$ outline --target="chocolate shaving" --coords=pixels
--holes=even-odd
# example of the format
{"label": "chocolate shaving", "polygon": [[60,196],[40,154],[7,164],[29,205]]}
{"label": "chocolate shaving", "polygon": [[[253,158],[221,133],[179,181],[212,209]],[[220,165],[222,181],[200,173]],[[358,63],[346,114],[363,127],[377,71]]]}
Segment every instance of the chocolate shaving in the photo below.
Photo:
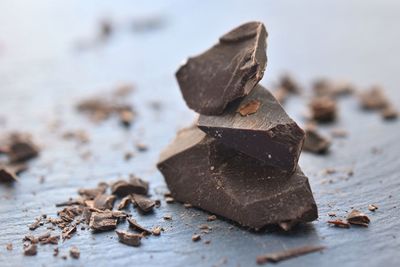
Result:
{"label": "chocolate shaving", "polygon": [[28,246],[24,248],[24,255],[27,256],[33,256],[37,254],[37,245],[35,244],[29,244]]}
{"label": "chocolate shaving", "polygon": [[274,263],[289,259],[295,257],[296,257],[310,253],[321,251],[326,248],[323,246],[301,246],[303,247],[299,247],[292,249],[286,250],[278,252],[270,253],[264,255],[258,256],[256,260],[257,264],[263,264],[269,262],[274,262]]}
{"label": "chocolate shaving", "polygon": [[142,235],[138,234],[131,233],[124,231],[119,231],[117,230],[116,232],[118,236],[120,242],[130,246],[136,246],[134,247],[140,246],[141,242]]}
{"label": "chocolate shaving", "polygon": [[132,201],[132,199],[131,195],[128,195],[123,198],[122,198],[117,207],[118,210],[121,210],[127,208]]}
{"label": "chocolate shaving", "polygon": [[145,181],[137,177],[131,176],[129,180],[130,181],[121,180],[117,181],[111,185],[111,188],[112,194],[119,195],[117,196],[123,197],[130,194],[138,194],[147,195],[148,191],[148,182]]}
{"label": "chocolate shaving", "polygon": [[331,142],[326,138],[319,134],[315,128],[311,127],[310,127],[305,130],[306,136],[303,147],[303,150],[306,151],[318,154],[322,154],[327,153],[331,144]]}
{"label": "chocolate shaving", "polygon": [[374,211],[378,209],[378,206],[373,204],[369,204],[371,205],[368,205],[368,210],[370,211]]}
{"label": "chocolate shaving", "polygon": [[140,225],[132,218],[128,218],[127,220],[129,224],[130,227],[136,230],[141,232],[143,234],[149,235],[153,232],[149,230]]}
{"label": "chocolate shaving", "polygon": [[333,225],[337,227],[344,228],[350,228],[350,226],[348,222],[340,220],[341,219],[336,219],[338,220],[329,220],[328,223]]}
{"label": "chocolate shaving", "polygon": [[312,115],[312,117],[315,121],[322,122],[331,122],[335,120],[337,111],[336,102],[332,99],[328,97],[319,97],[313,99],[310,104],[311,111]]}
{"label": "chocolate shaving", "polygon": [[72,246],[69,251],[70,252],[70,256],[75,259],[78,259],[80,256],[80,251],[76,246]]}
{"label": "chocolate shaving", "polygon": [[349,213],[347,217],[347,221],[351,224],[358,225],[362,226],[367,227],[370,222],[370,220],[368,216],[360,211],[354,209]]}
{"label": "chocolate shaving", "polygon": [[247,116],[253,114],[257,112],[261,104],[261,102],[257,100],[252,100],[248,102],[239,107],[240,108],[236,111],[242,116]]}
{"label": "chocolate shaving", "polygon": [[155,205],[155,201],[144,196],[143,195],[133,194],[132,197],[140,211],[144,213],[148,213],[148,212],[152,211]]}
{"label": "chocolate shaving", "polygon": [[199,234],[195,234],[193,235],[192,236],[192,240],[193,242],[197,242],[197,241],[201,240],[201,236]]}
{"label": "chocolate shaving", "polygon": [[94,208],[102,210],[107,210],[105,209],[111,210],[113,207],[114,203],[116,199],[116,196],[112,195],[102,194],[104,195],[99,195],[94,199],[93,206]]}

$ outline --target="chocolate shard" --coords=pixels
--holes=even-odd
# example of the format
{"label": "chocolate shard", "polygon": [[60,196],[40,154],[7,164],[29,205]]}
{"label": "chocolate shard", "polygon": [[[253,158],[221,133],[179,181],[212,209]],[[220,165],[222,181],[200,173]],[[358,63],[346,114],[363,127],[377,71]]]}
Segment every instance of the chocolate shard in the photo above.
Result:
{"label": "chocolate shard", "polygon": [[308,127],[306,130],[306,136],[303,148],[304,150],[305,151],[318,154],[323,154],[327,153],[331,144],[330,140],[318,133],[315,127]]}
{"label": "chocolate shard", "polygon": [[[268,90],[257,84],[255,89],[246,97],[229,105],[222,115],[218,116],[211,116],[201,115],[198,122],[198,127],[207,134],[221,141],[226,145],[247,155],[264,162],[268,165],[280,168],[289,172],[293,172],[296,167],[302,147],[305,135],[304,131],[288,116],[282,107]],[[259,100],[260,104],[256,112],[250,115],[242,116],[241,112],[242,108],[248,106],[248,103],[254,103]]]}
{"label": "chocolate shard", "polygon": [[267,60],[266,53],[266,43],[267,33],[264,25],[260,22],[250,22],[242,25],[222,36],[217,44],[198,56],[189,58],[187,62],[179,68],[176,75],[183,97],[190,108],[201,114],[212,115],[217,115],[223,112],[228,103],[236,99],[247,95],[262,78],[264,73]]}
{"label": "chocolate shard", "polygon": [[336,101],[333,99],[329,97],[316,97],[310,102],[310,107],[313,119],[318,122],[331,122],[335,120],[336,119],[337,109]]}
{"label": "chocolate shard", "polygon": [[102,213],[96,212],[92,212],[90,219],[90,223],[89,224],[90,228],[96,231],[106,231],[115,229],[117,225],[117,220],[118,219],[113,216],[112,212],[106,212]]}
{"label": "chocolate shard", "polygon": [[133,233],[131,233],[124,231],[118,231],[117,229],[116,233],[118,236],[120,242],[130,246],[136,246],[134,247],[140,246],[141,242],[142,235]]}
{"label": "chocolate shard", "polygon": [[133,176],[129,178],[129,181],[121,180],[117,181],[111,185],[111,188],[112,194],[118,195],[118,196],[122,197],[126,196],[130,194],[138,194],[147,195],[149,186],[147,182],[137,177]]}
{"label": "chocolate shard", "polygon": [[140,232],[145,235],[150,235],[152,232],[139,224],[138,224],[136,220],[132,218],[128,218],[127,220],[128,222],[130,227]]}
{"label": "chocolate shard", "polygon": [[354,209],[348,214],[347,219],[348,223],[352,224],[359,225],[366,227],[369,225],[370,221],[369,217],[365,214],[358,210]]}
{"label": "chocolate shard", "polygon": [[112,195],[103,194],[95,197],[93,204],[93,207],[100,210],[107,210],[105,209],[111,210],[113,207],[114,203],[116,199],[116,196]]}
{"label": "chocolate shard", "polygon": [[132,198],[133,200],[141,212],[146,213],[148,213],[152,211],[156,204],[157,203],[153,200],[142,195],[134,194],[133,193]]}
{"label": "chocolate shard", "polygon": [[267,225],[285,222],[307,222],[315,220],[318,216],[317,208],[307,179],[298,166],[294,174],[289,174],[279,169],[268,166],[266,164],[227,147],[215,139],[208,136],[196,128],[192,127],[180,131],[177,137],[169,147],[161,154],[158,168],[163,174],[173,197],[178,201],[188,203],[212,213],[235,221],[243,226],[259,229]]}
{"label": "chocolate shard", "polygon": [[9,159],[11,163],[15,163],[28,161],[29,160],[38,156],[39,152],[38,148],[31,142],[29,138],[16,135],[12,137],[12,138],[8,153]]}
{"label": "chocolate shard", "polygon": [[258,264],[263,264],[269,262],[274,262],[274,263],[296,257],[310,253],[321,251],[325,249],[325,247],[323,246],[301,246],[303,247],[299,247],[291,249],[281,251],[272,253],[265,254],[257,257],[257,260],[256,260]]}
{"label": "chocolate shard", "polygon": [[13,169],[7,166],[1,166],[0,164],[0,182],[9,183],[11,183],[15,181],[18,181],[18,177]]}

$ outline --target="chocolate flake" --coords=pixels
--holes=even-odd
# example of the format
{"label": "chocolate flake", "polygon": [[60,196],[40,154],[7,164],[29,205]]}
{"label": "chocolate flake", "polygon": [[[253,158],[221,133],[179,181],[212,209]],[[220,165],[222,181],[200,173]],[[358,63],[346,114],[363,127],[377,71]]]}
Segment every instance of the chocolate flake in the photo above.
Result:
{"label": "chocolate flake", "polygon": [[267,59],[266,54],[266,41],[267,33],[263,24],[259,22],[249,22],[234,29],[221,37],[218,43],[202,54],[195,57],[191,57],[184,65],[180,67],[176,74],[177,79],[184,98],[188,106],[200,114],[215,115],[221,114],[229,102],[248,94],[261,79],[265,69]]}
{"label": "chocolate flake", "polygon": [[310,127],[305,130],[306,135],[305,142],[304,140],[303,150],[306,151],[318,154],[322,154],[327,153],[331,144],[331,142],[325,137],[321,135],[317,132],[316,128],[312,127]]}
{"label": "chocolate flake", "polygon": [[137,177],[133,176],[130,176],[129,181],[121,180],[117,181],[111,185],[111,188],[112,194],[119,195],[117,196],[123,197],[130,194],[138,194],[147,195],[149,186],[147,182]]}
{"label": "chocolate flake", "polygon": [[270,253],[262,255],[257,257],[257,261],[256,259],[257,264],[263,264],[269,262],[279,262],[285,260],[303,255],[310,253],[321,251],[326,248],[323,246],[301,246],[303,247],[299,247],[291,249],[278,252]]}
{"label": "chocolate flake", "polygon": [[208,215],[207,221],[215,221],[217,219],[216,215],[210,215],[209,217]]}
{"label": "chocolate flake", "polygon": [[129,226],[138,231],[139,231],[144,234],[149,235],[153,232],[149,230],[138,224],[135,219],[131,218],[128,218],[127,220],[129,224]]}
{"label": "chocolate flake", "polygon": [[0,166],[0,182],[9,183],[20,180],[18,178],[18,177],[14,171],[10,168],[6,166]]}
{"label": "chocolate flake", "polygon": [[97,196],[105,193],[108,185],[101,183],[95,188],[91,188],[85,189],[83,188],[78,190],[78,194],[86,198],[87,199],[93,199]]}
{"label": "chocolate flake", "polygon": [[236,111],[242,116],[247,116],[253,114],[257,112],[261,104],[261,102],[257,100],[252,100],[240,106],[238,110]]}
{"label": "chocolate flake", "polygon": [[154,228],[153,228],[151,232],[152,232],[153,235],[158,236],[162,233],[161,232],[162,228],[158,226]]}
{"label": "chocolate flake", "polygon": [[335,120],[337,111],[336,102],[332,99],[328,97],[319,97],[313,99],[310,104],[311,111],[313,119],[318,122],[331,122]]}
{"label": "chocolate flake", "polygon": [[119,238],[119,240],[120,242],[130,246],[136,246],[134,247],[140,246],[141,242],[142,235],[133,233],[131,233],[124,231],[119,231],[117,230],[116,232]]}
{"label": "chocolate flake", "polygon": [[37,254],[37,245],[35,244],[29,244],[28,246],[24,248],[24,255],[27,256],[33,256]]}
{"label": "chocolate flake", "polygon": [[192,240],[193,242],[197,242],[197,241],[201,240],[201,236],[199,234],[195,234],[193,235],[192,236]]}
{"label": "chocolate flake", "polygon": [[132,199],[131,195],[128,195],[121,199],[121,200],[117,207],[118,210],[121,210],[127,208],[132,201]]}
{"label": "chocolate flake", "polygon": [[75,259],[78,259],[80,256],[80,251],[76,246],[72,246],[69,251],[70,252],[70,256]]}
{"label": "chocolate flake", "polygon": [[117,219],[113,216],[111,212],[106,212],[102,213],[96,212],[92,212],[89,225],[91,229],[98,231],[105,231],[115,229],[117,224]]}
{"label": "chocolate flake", "polygon": [[94,199],[93,206],[94,208],[102,210],[107,210],[105,209],[111,210],[113,207],[114,203],[116,199],[116,196],[112,195],[102,194],[104,195],[99,195]]}
{"label": "chocolate flake", "polygon": [[378,206],[374,204],[370,204],[369,206],[368,204],[368,210],[371,211],[376,211],[378,208]]}
{"label": "chocolate flake", "polygon": [[140,211],[144,212],[142,213],[147,213],[153,210],[153,209],[155,205],[155,201],[144,196],[143,195],[133,194],[132,197]]}
{"label": "chocolate flake", "polygon": [[363,213],[358,210],[354,209],[349,213],[347,217],[347,221],[351,224],[365,226],[363,227],[368,227],[368,225],[370,222],[370,220],[367,215]]}
{"label": "chocolate flake", "polygon": [[344,221],[340,219],[335,219],[337,220],[329,220],[328,223],[333,225],[337,227],[344,228],[350,228],[350,226],[348,222],[346,221]]}

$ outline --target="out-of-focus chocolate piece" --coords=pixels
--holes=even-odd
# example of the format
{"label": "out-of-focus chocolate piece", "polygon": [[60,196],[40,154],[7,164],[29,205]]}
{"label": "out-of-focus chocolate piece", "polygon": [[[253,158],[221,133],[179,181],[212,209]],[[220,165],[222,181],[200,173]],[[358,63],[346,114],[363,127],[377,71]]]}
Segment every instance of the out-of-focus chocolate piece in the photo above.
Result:
{"label": "out-of-focus chocolate piece", "polygon": [[[207,134],[219,140],[228,146],[264,162],[268,165],[280,168],[289,172],[293,172],[297,165],[298,160],[303,144],[305,133],[286,113],[270,92],[258,84],[255,89],[246,97],[229,105],[222,115],[218,116],[211,116],[201,115],[198,122],[198,127]],[[247,116],[243,116],[236,111],[245,106],[253,101],[259,101],[260,103],[256,112]]]}
{"label": "out-of-focus chocolate piece", "polygon": [[269,262],[277,263],[278,262],[292,258],[307,254],[324,250],[326,248],[323,246],[301,246],[303,247],[299,247],[281,251],[272,253],[265,254],[257,257],[256,262],[259,264],[263,264]]}
{"label": "out-of-focus chocolate piece", "polygon": [[296,94],[300,94],[301,92],[301,88],[297,82],[295,81],[293,77],[287,74],[284,75],[280,77],[279,86],[288,93]]}
{"label": "out-of-focus chocolate piece", "polygon": [[15,171],[6,166],[0,166],[0,182],[9,183],[16,181],[18,181],[18,177],[15,172]]}
{"label": "out-of-focus chocolate piece", "polygon": [[121,210],[127,208],[132,201],[132,199],[131,195],[126,195],[128,196],[123,197],[119,203],[117,207],[118,210]]}
{"label": "out-of-focus chocolate piece", "polygon": [[388,120],[392,120],[397,119],[397,118],[399,114],[397,110],[390,104],[389,104],[381,110],[381,115],[383,119]]}
{"label": "out-of-focus chocolate piece", "polygon": [[264,73],[267,60],[266,53],[266,41],[267,33],[264,25],[260,22],[249,22],[238,27],[227,33],[220,38],[218,43],[208,50],[198,56],[189,58],[185,64],[179,68],[176,75],[183,97],[190,108],[201,114],[212,115],[217,115],[223,112],[228,103],[236,99],[247,95],[262,78]]}
{"label": "out-of-focus chocolate piece", "polygon": [[99,195],[94,199],[93,206],[93,207],[100,210],[104,210],[109,209],[107,210],[112,210],[114,203],[116,199],[116,196],[112,195],[102,194],[103,195]]}
{"label": "out-of-focus chocolate piece", "polygon": [[151,231],[147,229],[139,224],[138,224],[136,220],[132,218],[128,218],[127,220],[129,224],[130,227],[140,232],[145,235],[150,235],[151,233]]}
{"label": "out-of-focus chocolate piece", "polygon": [[192,205],[232,220],[243,226],[259,229],[267,225],[285,222],[307,222],[315,220],[318,216],[317,208],[307,178],[298,167],[293,175],[278,169],[270,167],[263,163],[225,146],[225,145],[213,138],[208,136],[196,128],[192,127],[180,131],[171,145],[161,154],[158,168],[163,174],[173,197],[178,201]]}
{"label": "out-of-focus chocolate piece", "polygon": [[9,136],[8,144],[7,148],[6,153],[9,159],[9,162],[14,163],[19,163],[27,161],[38,156],[39,152],[39,150],[36,145],[32,142],[30,136],[18,133],[14,133]]}
{"label": "out-of-focus chocolate piece", "polygon": [[329,97],[316,97],[311,101],[310,106],[312,117],[315,121],[320,122],[331,122],[335,120],[336,118],[337,110],[336,101]]}
{"label": "out-of-focus chocolate piece", "polygon": [[307,127],[305,133],[306,133],[306,137],[304,143],[303,150],[306,151],[318,154],[322,154],[327,153],[331,144],[330,140],[323,136],[319,134],[315,128],[316,127]]}
{"label": "out-of-focus chocolate piece", "polygon": [[385,108],[388,104],[388,100],[384,93],[383,88],[382,88],[378,86],[375,86],[370,89],[365,91],[360,94],[361,107],[367,110],[379,110]]}
{"label": "out-of-focus chocolate piece", "polygon": [[139,194],[146,195],[148,192],[148,186],[149,188],[148,182],[145,181],[137,177],[133,176],[129,178],[129,181],[121,180],[118,181],[112,184],[111,187],[112,194],[119,195],[117,196],[123,197],[130,194]]}
{"label": "out-of-focus chocolate piece", "polygon": [[136,246],[134,247],[140,246],[141,242],[142,235],[128,232],[126,231],[118,231],[117,229],[116,233],[118,236],[120,242],[130,246]]}
{"label": "out-of-focus chocolate piece", "polygon": [[347,219],[348,223],[352,224],[359,225],[366,227],[369,225],[370,221],[369,217],[365,214],[358,210],[354,209],[348,214]]}
{"label": "out-of-focus chocolate piece", "polygon": [[108,185],[100,183],[96,188],[82,188],[78,190],[78,194],[85,198],[86,199],[93,199],[97,196],[105,193]]}

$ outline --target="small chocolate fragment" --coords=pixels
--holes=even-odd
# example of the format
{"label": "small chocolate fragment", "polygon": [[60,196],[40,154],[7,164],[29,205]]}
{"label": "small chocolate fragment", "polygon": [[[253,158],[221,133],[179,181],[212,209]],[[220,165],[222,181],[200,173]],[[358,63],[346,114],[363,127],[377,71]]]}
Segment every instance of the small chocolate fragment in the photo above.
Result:
{"label": "small chocolate fragment", "polygon": [[124,197],[120,202],[117,207],[118,210],[121,210],[127,208],[128,206],[132,201],[131,195],[128,195]]}
{"label": "small chocolate fragment", "polygon": [[199,234],[195,234],[193,235],[192,236],[192,240],[193,242],[197,242],[197,241],[201,240],[201,236]]}
{"label": "small chocolate fragment", "polygon": [[379,110],[385,108],[388,104],[389,102],[384,93],[382,88],[378,86],[375,86],[370,89],[361,93],[360,96],[361,105],[364,109],[369,110]]}
{"label": "small chocolate fragment", "polygon": [[29,256],[33,256],[37,254],[37,245],[35,244],[29,244],[28,246],[24,248],[24,255]]}
{"label": "small chocolate fragment", "polygon": [[331,144],[331,142],[326,138],[321,135],[317,132],[316,128],[312,127],[308,127],[305,132],[306,134],[305,142],[304,143],[303,150],[306,151],[318,154],[322,154],[327,153]]}
{"label": "small chocolate fragment", "polygon": [[128,218],[127,220],[129,224],[130,227],[142,233],[142,234],[149,235],[152,233],[151,231],[142,226],[137,223],[135,219],[131,218]]}
{"label": "small chocolate fragment", "polygon": [[353,85],[346,81],[341,81],[333,82],[326,79],[319,79],[314,82],[313,87],[313,91],[315,96],[320,97],[325,97],[336,98],[341,96],[350,95],[354,93],[356,91]]}
{"label": "small chocolate fragment", "polygon": [[349,223],[340,219],[336,219],[338,220],[329,220],[328,223],[333,225],[337,227],[344,228],[350,228],[350,227]]}
{"label": "small chocolate fragment", "polygon": [[398,115],[398,111],[391,105],[388,105],[381,110],[381,115],[383,119],[388,120],[392,120],[397,119]]}
{"label": "small chocolate fragment", "polygon": [[18,177],[14,171],[10,168],[6,166],[0,166],[0,182],[8,183],[12,183],[12,182],[20,180],[18,178]]}
{"label": "small chocolate fragment", "polygon": [[82,188],[78,190],[78,194],[87,199],[93,199],[99,195],[100,195],[105,193],[107,189],[107,185],[102,183],[101,183],[95,188],[90,188],[88,189]]}
{"label": "small chocolate fragment", "polygon": [[263,264],[269,262],[274,262],[274,263],[278,262],[295,257],[296,257],[310,253],[321,251],[326,248],[323,246],[301,246],[303,247],[299,247],[282,251],[273,253],[270,253],[263,255],[257,257],[257,264]]}
{"label": "small chocolate fragment", "polygon": [[155,202],[155,201],[144,196],[143,195],[133,194],[132,197],[137,206],[143,213],[147,213],[153,210],[154,207],[156,203]]}
{"label": "small chocolate fragment", "polygon": [[80,251],[76,246],[72,246],[69,251],[70,252],[70,256],[75,259],[78,259],[80,256]]}
{"label": "small chocolate fragment", "polygon": [[162,233],[161,232],[162,228],[158,226],[158,227],[153,228],[151,232],[152,232],[153,235],[158,236]]}
{"label": "small chocolate fragment", "polygon": [[14,135],[11,139],[11,143],[7,154],[11,163],[25,162],[25,161],[29,160],[38,156],[38,148],[27,138],[23,137],[19,135]]}
{"label": "small chocolate fragment", "polygon": [[119,240],[120,242],[130,246],[136,246],[134,247],[140,246],[141,242],[142,235],[133,233],[131,233],[124,231],[119,231],[117,230],[116,232],[119,238]]}
{"label": "small chocolate fragment", "polygon": [[112,194],[119,195],[117,196],[123,197],[130,194],[138,194],[147,195],[149,186],[147,182],[137,177],[131,176],[128,181],[122,180],[120,180],[112,184],[111,188]]}
{"label": "small chocolate fragment", "polygon": [[318,122],[331,122],[335,120],[336,118],[336,109],[337,111],[336,103],[334,100],[328,97],[319,97],[313,99],[310,104],[311,111],[313,119]]}
{"label": "small chocolate fragment", "polygon": [[185,203],[190,203],[195,206],[235,221],[244,226],[259,229],[267,225],[290,221],[297,222],[307,222],[315,220],[318,216],[315,202],[307,179],[298,166],[294,174],[289,174],[281,170],[268,166],[263,163],[229,148],[195,128],[188,128],[179,132],[177,137],[169,147],[161,154],[158,168],[163,174],[170,190],[176,200]]}
{"label": "small chocolate fragment", "polygon": [[219,39],[219,43],[214,46],[200,55],[189,58],[185,64],[179,68],[176,75],[183,97],[190,108],[201,114],[212,115],[217,115],[223,112],[228,103],[236,99],[247,95],[262,78],[264,73],[267,60],[266,53],[266,41],[267,33],[264,25],[259,22],[250,22],[242,25],[225,34]]}
{"label": "small chocolate fragment", "polygon": [[[270,92],[258,84],[255,89],[246,97],[229,105],[222,115],[218,116],[211,116],[201,115],[199,119],[198,126],[202,131],[224,143],[225,145],[264,162],[268,165],[280,168],[289,172],[293,172],[296,167],[303,143],[304,139],[304,132],[286,113]],[[236,111],[251,101],[258,101],[261,103],[257,112],[251,115],[244,117]]]}
{"label": "small chocolate fragment", "polygon": [[117,223],[117,219],[113,216],[111,212],[106,212],[102,213],[96,212],[92,212],[89,225],[91,229],[98,231],[103,231],[112,230],[116,228]]}
{"label": "small chocolate fragment", "polygon": [[11,243],[7,243],[6,248],[8,251],[12,251],[13,249],[13,244]]}
{"label": "small chocolate fragment", "polygon": [[360,225],[366,227],[368,227],[368,225],[370,222],[370,220],[367,215],[363,213],[358,210],[354,209],[349,213],[347,217],[347,221],[351,224]]}
{"label": "small chocolate fragment", "polygon": [[286,74],[282,76],[281,76],[279,84],[280,87],[278,88],[282,88],[286,93],[296,94],[300,94],[301,93],[301,89],[297,82],[293,79],[293,77],[287,74]]}
{"label": "small chocolate fragment", "polygon": [[368,210],[372,211],[376,211],[378,208],[378,206],[373,204],[369,204],[371,205],[368,205]]}
{"label": "small chocolate fragment", "polygon": [[114,203],[116,199],[116,196],[112,195],[102,194],[103,195],[98,195],[98,196],[94,198],[93,207],[100,210],[107,210],[105,209],[111,210],[113,207]]}

